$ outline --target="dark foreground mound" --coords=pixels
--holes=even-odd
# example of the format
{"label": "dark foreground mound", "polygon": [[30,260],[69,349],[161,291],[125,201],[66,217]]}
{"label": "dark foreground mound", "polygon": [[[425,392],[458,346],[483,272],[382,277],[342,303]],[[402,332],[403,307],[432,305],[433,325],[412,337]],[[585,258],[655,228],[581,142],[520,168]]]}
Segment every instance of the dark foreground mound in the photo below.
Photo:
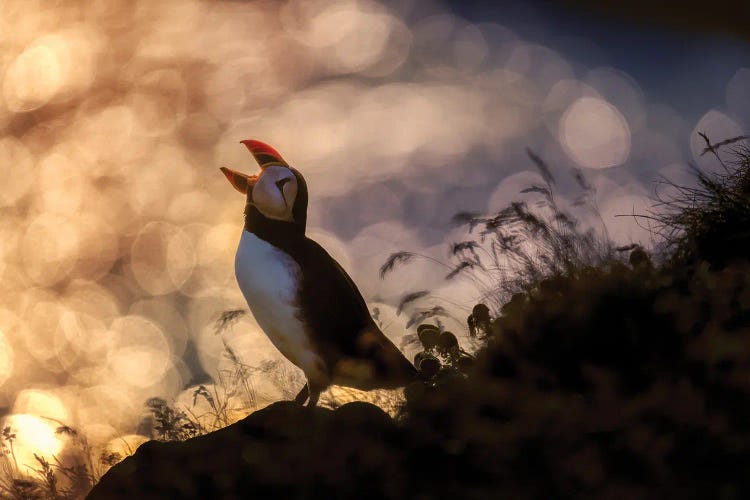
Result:
{"label": "dark foreground mound", "polygon": [[406,496],[404,470],[394,451],[401,446],[403,436],[390,417],[377,407],[366,403],[350,403],[334,411],[318,408],[311,410],[290,402],[278,402],[256,412],[236,423],[218,431],[182,442],[149,442],[139,447],[135,454],[113,467],[89,494],[88,499],[156,499],[265,498],[325,498],[348,497],[354,498]]}
{"label": "dark foreground mound", "polygon": [[517,295],[488,326],[489,342],[466,377],[438,372],[431,381],[408,386],[404,418],[396,422],[375,406],[352,402],[336,410],[308,409],[289,402],[276,403],[220,431],[182,442],[150,442],[112,469],[92,491],[91,499],[144,498],[534,498],[750,498],[750,265],[741,264],[712,272],[706,263],[693,272],[675,274],[636,262],[633,266],[613,265],[605,269],[586,269],[567,277],[546,281],[526,293]]}

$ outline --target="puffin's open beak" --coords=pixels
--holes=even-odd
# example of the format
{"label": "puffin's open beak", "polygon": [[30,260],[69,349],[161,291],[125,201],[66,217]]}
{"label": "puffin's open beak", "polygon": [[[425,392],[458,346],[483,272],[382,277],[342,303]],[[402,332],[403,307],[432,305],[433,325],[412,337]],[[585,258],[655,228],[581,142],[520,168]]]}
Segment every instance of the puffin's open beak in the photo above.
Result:
{"label": "puffin's open beak", "polygon": [[220,169],[235,189],[243,194],[247,194],[256,183],[258,179],[258,175],[250,176],[222,166]]}
{"label": "puffin's open beak", "polygon": [[[250,152],[262,169],[275,165],[284,166],[288,166],[279,153],[272,147],[260,141],[250,140],[240,141]],[[250,176],[222,166],[221,170],[233,186],[241,193],[247,194],[258,180],[258,176]]]}

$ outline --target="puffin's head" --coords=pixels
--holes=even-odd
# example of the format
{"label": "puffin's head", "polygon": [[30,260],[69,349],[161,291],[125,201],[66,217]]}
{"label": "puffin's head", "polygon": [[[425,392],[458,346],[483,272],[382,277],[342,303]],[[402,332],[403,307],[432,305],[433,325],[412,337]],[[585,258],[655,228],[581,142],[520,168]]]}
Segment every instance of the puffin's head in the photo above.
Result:
{"label": "puffin's head", "polygon": [[[263,217],[267,219],[286,222],[305,227],[308,198],[307,187],[303,177],[298,171],[288,165],[277,151],[270,146],[262,142],[254,140],[245,140],[240,142],[247,147],[261,168],[260,175],[247,175],[225,167],[220,169],[237,191],[246,195],[247,199],[248,210],[254,209]],[[253,215],[248,212],[248,216]]]}

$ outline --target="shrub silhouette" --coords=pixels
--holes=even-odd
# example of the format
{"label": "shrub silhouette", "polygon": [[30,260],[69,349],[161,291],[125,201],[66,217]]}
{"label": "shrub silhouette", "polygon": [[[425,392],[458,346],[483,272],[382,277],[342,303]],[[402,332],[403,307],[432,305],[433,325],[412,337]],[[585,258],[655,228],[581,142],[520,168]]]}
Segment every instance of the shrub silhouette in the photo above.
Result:
{"label": "shrub silhouette", "polygon": [[[736,259],[745,260],[750,254],[750,149],[741,142],[745,137],[732,138],[713,145],[705,134],[701,134],[707,146],[702,153],[714,155],[724,170],[716,173],[707,173],[693,166],[698,182],[696,187],[680,186],[665,180],[677,193],[660,201],[659,207],[667,210],[650,215],[659,223],[658,231],[664,236],[671,253],[670,257],[675,265],[687,265],[701,261],[709,262],[713,266],[722,267]],[[730,148],[728,154],[721,155],[721,146]]]}

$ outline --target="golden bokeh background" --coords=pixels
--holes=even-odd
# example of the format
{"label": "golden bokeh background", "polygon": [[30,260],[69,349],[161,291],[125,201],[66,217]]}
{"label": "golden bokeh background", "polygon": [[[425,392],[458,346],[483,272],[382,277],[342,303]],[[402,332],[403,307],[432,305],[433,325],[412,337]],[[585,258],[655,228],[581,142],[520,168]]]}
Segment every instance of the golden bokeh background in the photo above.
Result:
{"label": "golden bokeh background", "polygon": [[[33,453],[63,457],[71,439],[54,431],[62,424],[75,428],[99,449],[130,449],[140,443],[145,399],[156,396],[190,404],[193,383],[210,384],[226,366],[225,342],[251,367],[272,359],[291,371],[249,316],[221,336],[213,331],[219,312],[245,306],[233,276],[234,251],[242,228],[242,203],[217,169],[222,165],[253,172],[257,168],[238,140],[255,137],[273,145],[306,176],[311,189],[310,233],[349,269],[397,343],[405,333],[406,318],[394,314],[398,297],[414,288],[430,288],[455,303],[456,316],[463,319],[477,292],[468,283],[445,283],[429,262],[418,262],[385,281],[376,272],[390,252],[409,249],[444,258],[446,244],[461,236],[446,223],[465,203],[486,210],[498,209],[537,179],[519,152],[528,146],[552,163],[588,168],[612,236],[624,242],[650,239],[643,228],[612,216],[644,205],[649,190],[638,169],[626,166],[653,159],[656,170],[675,172],[689,135],[667,135],[659,130],[711,130],[719,137],[743,132],[736,119],[720,109],[710,110],[693,128],[675,110],[650,101],[632,78],[615,68],[583,68],[548,47],[524,41],[509,28],[495,24],[472,24],[437,8],[410,19],[372,0],[306,0],[244,2],[181,0],[4,0],[0,26],[0,399],[5,424],[17,430],[15,453],[20,463],[33,463]],[[261,376],[253,378],[257,406],[285,396],[278,385]],[[729,99],[750,85],[750,70],[741,68],[727,86]],[[700,162],[700,143],[692,142],[692,151]]]}

